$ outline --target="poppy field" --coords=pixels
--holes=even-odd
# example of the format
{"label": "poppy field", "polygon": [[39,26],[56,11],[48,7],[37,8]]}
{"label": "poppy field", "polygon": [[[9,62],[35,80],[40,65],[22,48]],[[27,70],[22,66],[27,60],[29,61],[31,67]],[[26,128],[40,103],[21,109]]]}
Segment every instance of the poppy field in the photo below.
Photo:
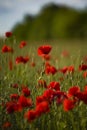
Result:
{"label": "poppy field", "polygon": [[46,42],[48,41],[34,42],[33,43],[26,41],[17,41],[13,34],[10,32],[6,32],[4,40],[0,40],[0,130],[87,130],[87,43],[83,41],[75,41],[71,41],[71,43],[67,42],[63,43],[59,41],[54,41]]}

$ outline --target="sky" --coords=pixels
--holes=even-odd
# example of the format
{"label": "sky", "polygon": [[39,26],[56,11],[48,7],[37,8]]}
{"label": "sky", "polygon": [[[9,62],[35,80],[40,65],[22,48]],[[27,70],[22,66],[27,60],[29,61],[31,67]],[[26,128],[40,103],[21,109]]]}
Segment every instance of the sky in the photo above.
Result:
{"label": "sky", "polygon": [[49,3],[53,3],[66,5],[72,7],[79,9],[81,9],[87,7],[87,0],[0,0],[0,36],[4,35],[4,33],[11,30],[14,25],[18,22],[21,22],[25,14],[30,14],[34,15],[40,12],[41,8],[45,5]]}

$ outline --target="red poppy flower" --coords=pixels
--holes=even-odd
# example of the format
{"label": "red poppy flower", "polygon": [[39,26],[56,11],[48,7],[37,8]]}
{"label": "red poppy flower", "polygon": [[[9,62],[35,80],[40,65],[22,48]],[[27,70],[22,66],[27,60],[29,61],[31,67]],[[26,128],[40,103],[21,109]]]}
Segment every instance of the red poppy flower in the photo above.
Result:
{"label": "red poppy flower", "polygon": [[75,104],[74,100],[66,99],[63,101],[63,105],[64,111],[68,111],[73,109],[75,105]]}
{"label": "red poppy flower", "polygon": [[12,36],[12,32],[6,32],[5,35],[7,37],[11,37]]}
{"label": "red poppy flower", "polygon": [[29,121],[27,122],[31,122],[37,117],[36,112],[35,110],[30,110],[24,114],[24,117]]}
{"label": "red poppy flower", "polygon": [[17,57],[16,60],[16,64],[23,63],[24,64],[28,62],[29,61],[29,57],[25,56],[27,57],[25,57],[19,56],[21,57]]}
{"label": "red poppy flower", "polygon": [[2,52],[5,53],[9,52],[13,52],[13,49],[10,47],[6,45],[5,44],[2,48]]}
{"label": "red poppy flower", "polygon": [[53,81],[52,83],[51,81],[48,87],[48,88],[55,89],[57,91],[61,90],[60,89],[60,85],[59,82]]}
{"label": "red poppy flower", "polygon": [[79,93],[77,92],[80,92],[80,87],[76,86],[72,87],[68,90],[68,96],[75,96]]}
{"label": "red poppy flower", "polygon": [[25,97],[26,95],[26,97],[29,96],[30,96],[30,91],[28,87],[24,87],[23,86],[22,91]]}
{"label": "red poppy flower", "polygon": [[87,65],[85,64],[83,64],[79,66],[79,70],[83,70],[83,71],[87,70]]}
{"label": "red poppy flower", "polygon": [[17,111],[21,111],[22,109],[22,107],[16,102],[15,102],[9,101],[11,102],[7,102],[6,105],[6,109],[8,114],[10,114]]}
{"label": "red poppy flower", "polygon": [[26,46],[27,42],[26,44],[26,41],[21,41],[20,45],[19,46],[20,48],[24,48],[22,47]]}
{"label": "red poppy flower", "polygon": [[49,54],[50,50],[51,52],[52,47],[49,45],[42,45],[44,46],[40,46],[38,49],[38,55],[41,56],[45,54],[45,55]]}
{"label": "red poppy flower", "polygon": [[49,65],[51,66],[47,66],[45,69],[45,73],[48,75],[50,74],[54,75],[57,71],[57,69],[53,66]]}
{"label": "red poppy flower", "polygon": [[49,107],[49,103],[46,101],[44,101],[42,102],[36,106],[36,110],[37,116],[40,116],[41,114],[49,112],[50,108]]}
{"label": "red poppy flower", "polygon": [[74,66],[69,66],[68,68],[68,72],[69,72],[73,73],[74,71]]}
{"label": "red poppy flower", "polygon": [[29,98],[24,97],[26,96],[21,95],[18,100],[18,102],[23,108],[26,107],[30,107],[32,104],[32,100]]}
{"label": "red poppy flower", "polygon": [[64,68],[57,70],[63,73],[64,74],[68,71],[68,67],[64,66],[66,67],[62,67]]}
{"label": "red poppy flower", "polygon": [[44,100],[47,100],[50,104],[54,99],[54,98],[56,95],[56,91],[55,91],[51,89],[46,89],[48,90],[45,90],[43,94]]}
{"label": "red poppy flower", "polygon": [[18,100],[19,96],[18,94],[11,94],[10,97],[11,100]]}
{"label": "red poppy flower", "polygon": [[45,101],[45,99],[43,95],[39,96],[37,96],[36,99],[36,106],[40,103],[44,101]]}

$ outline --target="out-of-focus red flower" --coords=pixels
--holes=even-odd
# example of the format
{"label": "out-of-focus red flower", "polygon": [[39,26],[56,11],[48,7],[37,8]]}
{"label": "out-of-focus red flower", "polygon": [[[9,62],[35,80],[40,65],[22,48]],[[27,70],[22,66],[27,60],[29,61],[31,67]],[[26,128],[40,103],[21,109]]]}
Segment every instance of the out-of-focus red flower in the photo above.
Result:
{"label": "out-of-focus red flower", "polygon": [[45,71],[45,72],[48,76],[50,74],[54,75],[57,71],[57,69],[53,66],[49,65],[51,66],[46,66]]}
{"label": "out-of-focus red flower", "polygon": [[65,57],[69,57],[69,52],[66,50],[65,50],[62,52],[62,56]]}
{"label": "out-of-focus red flower", "polygon": [[22,48],[27,45],[26,41],[21,41],[20,45],[18,46],[21,48]]}
{"label": "out-of-focus red flower", "polygon": [[66,67],[62,67],[64,68],[57,70],[63,73],[64,74],[68,71],[68,67],[64,66]]}
{"label": "out-of-focus red flower", "polygon": [[69,72],[73,73],[75,69],[74,70],[74,66],[69,66],[68,68],[68,72]]}
{"label": "out-of-focus red flower", "polygon": [[11,100],[18,100],[19,96],[18,94],[11,94],[10,97]]}
{"label": "out-of-focus red flower", "polygon": [[25,96],[21,95],[18,100],[18,102],[24,109],[24,107],[28,107],[32,106],[32,102],[31,98],[26,98]]}
{"label": "out-of-focus red flower", "polygon": [[21,57],[17,57],[16,60],[16,64],[23,63],[24,64],[28,62],[29,61],[29,57],[25,56],[27,57],[25,57],[19,56]]}
{"label": "out-of-focus red flower", "polygon": [[40,46],[38,49],[38,55],[41,56],[49,54],[50,50],[51,52],[52,47],[49,45],[42,45],[44,46]]}
{"label": "out-of-focus red flower", "polygon": [[35,62],[31,62],[31,66],[34,67],[35,67],[36,63],[35,65]]}
{"label": "out-of-focus red flower", "polygon": [[59,82],[53,81],[54,82],[50,82],[50,85],[49,83],[48,88],[55,89],[53,90],[59,91],[60,90],[60,86]]}
{"label": "out-of-focus red flower", "polygon": [[30,96],[30,91],[28,87],[24,87],[23,86],[22,91],[25,97],[26,95],[26,97],[29,96]]}
{"label": "out-of-focus red flower", "polygon": [[80,92],[80,87],[76,86],[72,87],[68,90],[68,94],[69,98],[71,96],[75,96],[79,93],[77,92]]}
{"label": "out-of-focus red flower", "polygon": [[21,105],[16,102],[9,101],[11,102],[7,102],[6,105],[6,110],[8,114],[10,114],[14,112],[21,111],[22,109],[22,107],[20,106]]}
{"label": "out-of-focus red flower", "polygon": [[44,101],[45,101],[45,99],[43,95],[39,96],[37,96],[36,99],[36,106],[40,103]]}
{"label": "out-of-focus red flower", "polygon": [[66,99],[63,101],[63,105],[64,111],[68,111],[73,109],[75,105],[75,101],[74,100]]}
{"label": "out-of-focus red flower", "polygon": [[6,45],[5,44],[2,48],[2,53],[13,52],[13,49],[10,47]]}
{"label": "out-of-focus red flower", "polygon": [[29,121],[27,122],[32,122],[35,118],[36,120],[37,114],[36,116],[36,111],[34,110],[30,110],[24,114],[24,117]]}
{"label": "out-of-focus red flower", "polygon": [[79,70],[83,70],[83,71],[87,70],[87,65],[85,64],[83,64],[79,66]]}
{"label": "out-of-focus red flower", "polygon": [[47,85],[45,80],[41,79],[39,80],[38,81],[38,87],[42,87],[47,88]]}
{"label": "out-of-focus red flower", "polygon": [[83,73],[83,77],[86,78],[87,78],[87,71],[86,71]]}
{"label": "out-of-focus red flower", "polygon": [[46,89],[48,90],[45,90],[43,94],[44,100],[48,101],[50,104],[54,99],[54,98],[56,95],[56,91],[55,91],[51,89]]}
{"label": "out-of-focus red flower", "polygon": [[11,127],[11,123],[7,121],[8,122],[5,122],[2,126],[3,129],[9,129],[7,128]]}
{"label": "out-of-focus red flower", "polygon": [[7,37],[11,37],[12,36],[12,32],[6,32],[5,35]]}
{"label": "out-of-focus red flower", "polygon": [[47,101],[44,101],[42,102],[37,105],[35,111],[36,109],[37,116],[41,116],[41,114],[46,113],[50,111],[49,104]]}

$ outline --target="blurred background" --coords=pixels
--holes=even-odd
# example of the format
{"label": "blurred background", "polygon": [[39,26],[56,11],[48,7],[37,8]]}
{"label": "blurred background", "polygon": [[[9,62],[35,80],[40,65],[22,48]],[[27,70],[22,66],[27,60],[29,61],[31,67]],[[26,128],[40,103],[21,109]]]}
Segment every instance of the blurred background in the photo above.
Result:
{"label": "blurred background", "polygon": [[86,39],[87,41],[87,0],[0,0],[0,35],[1,37],[4,36],[5,32],[10,31],[12,31],[18,40],[44,40],[71,39],[82,39],[80,40]]}

